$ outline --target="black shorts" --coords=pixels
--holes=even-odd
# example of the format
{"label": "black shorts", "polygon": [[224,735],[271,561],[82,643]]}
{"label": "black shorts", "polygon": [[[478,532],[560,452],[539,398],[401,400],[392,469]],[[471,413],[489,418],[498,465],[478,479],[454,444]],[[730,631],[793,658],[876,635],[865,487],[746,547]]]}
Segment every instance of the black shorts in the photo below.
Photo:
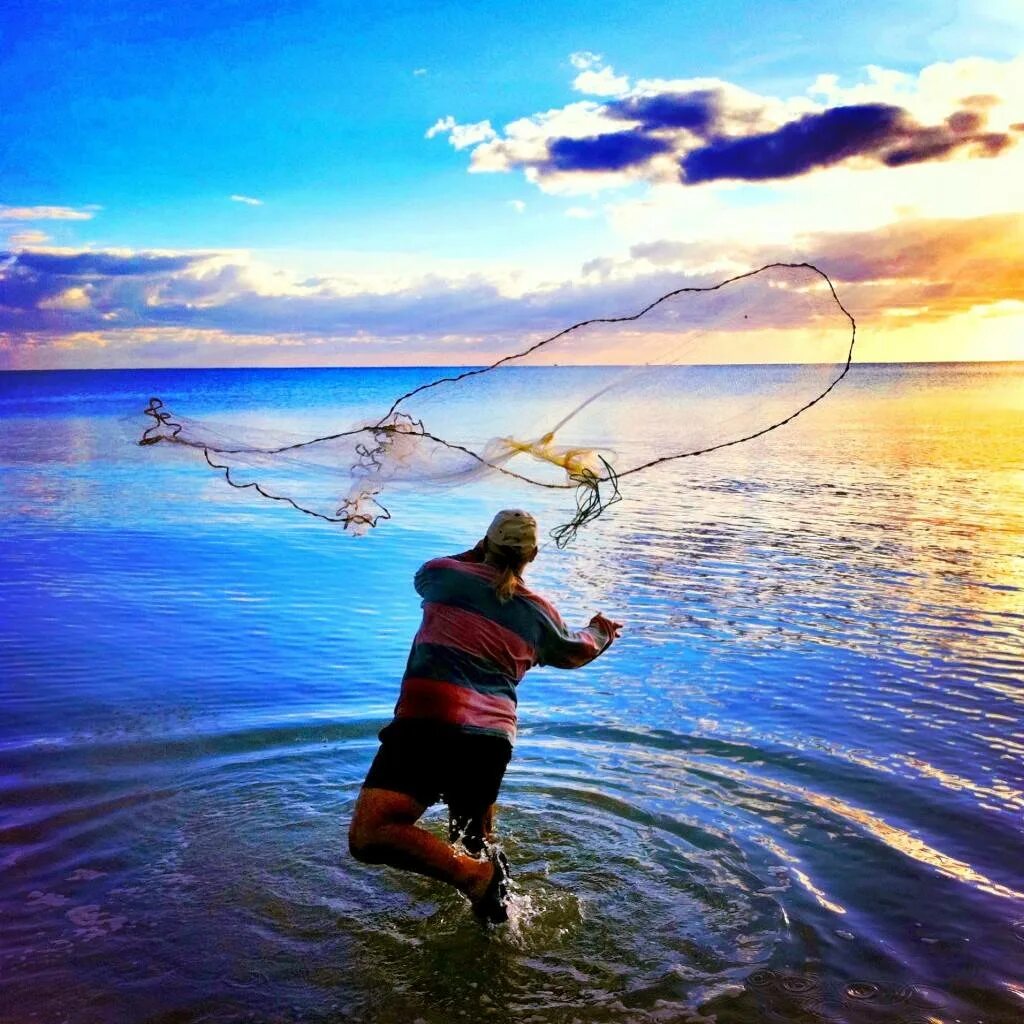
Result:
{"label": "black shorts", "polygon": [[381,745],[370,767],[364,786],[385,789],[406,794],[425,806],[444,800],[453,816],[474,818],[482,814],[496,801],[505,770],[511,757],[512,745],[506,738],[491,735],[468,733],[448,724],[412,719],[399,719],[386,726],[379,734]]}

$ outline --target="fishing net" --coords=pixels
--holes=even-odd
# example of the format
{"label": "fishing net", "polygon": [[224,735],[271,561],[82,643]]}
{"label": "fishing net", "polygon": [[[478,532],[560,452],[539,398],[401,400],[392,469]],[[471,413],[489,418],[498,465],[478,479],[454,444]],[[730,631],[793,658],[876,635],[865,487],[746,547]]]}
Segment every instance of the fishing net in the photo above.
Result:
{"label": "fishing net", "polygon": [[857,327],[824,272],[809,264],[774,264],[726,280],[676,289],[635,312],[586,320],[524,344],[523,349],[485,366],[451,371],[401,394],[387,407],[324,436],[284,437],[249,427],[226,428],[184,418],[153,397],[145,413],[153,420],[139,443],[183,445],[195,449],[232,484],[361,534],[391,516],[383,499],[400,489],[456,488],[491,476],[529,488],[568,492],[565,521],[551,532],[560,547],[617,500],[626,481],[661,463],[708,454],[758,438],[783,426],[826,397],[850,369]]}

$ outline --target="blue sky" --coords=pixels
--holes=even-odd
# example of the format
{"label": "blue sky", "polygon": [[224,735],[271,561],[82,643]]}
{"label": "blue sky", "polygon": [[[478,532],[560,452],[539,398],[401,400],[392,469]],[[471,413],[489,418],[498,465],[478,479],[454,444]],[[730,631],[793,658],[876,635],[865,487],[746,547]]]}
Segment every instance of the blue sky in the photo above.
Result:
{"label": "blue sky", "polygon": [[[572,84],[584,66],[571,55],[591,54],[591,70],[627,77],[634,92],[668,87],[648,83],[714,79],[761,97],[803,98],[819,75],[836,75],[839,88],[865,83],[868,64],[912,77],[939,63],[978,57],[1000,65],[1018,57],[1021,18],[1012,4],[842,3],[414,3],[365,4],[288,2],[108,3],[7,3],[0,14],[0,53],[11,99],[0,107],[0,224],[10,251],[246,252],[295,281],[368,270],[419,275],[505,274],[523,281],[542,270],[551,284],[571,285],[575,273],[595,260],[622,260],[632,246],[687,237],[646,237],[638,227],[623,231],[623,210],[658,193],[658,180],[642,174],[596,186],[590,170],[581,186],[528,177],[529,162],[513,156],[499,168],[477,172],[482,154],[448,144],[453,135],[425,133],[443,117],[463,126],[484,124],[500,139],[505,125],[582,101],[604,105],[610,94],[586,96]],[[776,201],[770,187],[729,187],[731,208],[756,207]],[[1,213],[56,207],[78,212],[79,219]],[[66,300],[64,329],[72,333],[85,298]],[[15,356],[17,324],[6,323],[8,364],[26,365]],[[852,102],[838,95],[816,101],[821,109]],[[932,123],[915,113],[914,125],[930,131]],[[970,146],[948,159],[972,156]]]}

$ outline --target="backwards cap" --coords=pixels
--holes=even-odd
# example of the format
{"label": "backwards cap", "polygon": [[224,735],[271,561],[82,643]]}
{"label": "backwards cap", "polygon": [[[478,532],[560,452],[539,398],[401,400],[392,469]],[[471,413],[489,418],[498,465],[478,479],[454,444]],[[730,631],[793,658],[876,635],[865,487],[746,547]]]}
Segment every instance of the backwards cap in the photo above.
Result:
{"label": "backwards cap", "polygon": [[488,529],[486,535],[488,540],[495,545],[527,551],[537,547],[537,522],[530,513],[516,509],[508,509],[497,512]]}

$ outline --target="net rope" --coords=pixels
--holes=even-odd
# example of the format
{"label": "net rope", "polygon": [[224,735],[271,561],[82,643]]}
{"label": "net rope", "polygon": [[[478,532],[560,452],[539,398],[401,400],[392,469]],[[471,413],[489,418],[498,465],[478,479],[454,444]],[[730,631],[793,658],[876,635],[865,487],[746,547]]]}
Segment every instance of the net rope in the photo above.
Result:
{"label": "net rope", "polygon": [[[620,481],[665,463],[706,455],[749,442],[782,428],[825,399],[848,374],[852,365],[858,325],[844,305],[828,275],[814,264],[777,262],[707,285],[690,285],[669,291],[631,315],[584,319],[491,363],[422,383],[395,398],[384,417],[349,429],[276,446],[231,444],[171,413],[160,397],[152,397],[143,412],[153,421],[137,443],[147,447],[161,442],[201,450],[209,467],[220,472],[231,488],[250,489],[267,500],[283,503],[305,514],[361,533],[392,516],[378,498],[391,479],[416,480],[416,472],[407,468],[423,458],[416,448],[428,442],[432,452],[452,453],[460,461],[447,473],[423,471],[422,480],[453,485],[489,473],[548,490],[573,491],[576,508],[569,519],[549,532],[560,549],[573,541],[580,530],[621,499]],[[634,324],[679,296],[706,295],[778,271],[806,272],[819,285],[846,326],[833,370],[815,391],[765,423],[738,430],[737,435],[650,457],[624,469],[616,469],[604,451],[584,445],[555,447],[554,437],[566,424],[614,388],[627,386],[631,374],[677,366],[679,356],[628,368],[617,378],[588,396],[534,442],[507,437],[493,440],[482,450],[427,430],[423,419],[404,408],[424,393],[486,375],[516,363],[522,364],[567,338],[599,325]],[[351,463],[339,466],[354,482],[352,488],[331,513],[256,479],[246,480],[235,462],[283,465],[334,443],[351,444]],[[564,471],[564,479],[545,479],[510,468],[506,463],[523,454]],[[789,282],[767,281],[778,289]],[[320,469],[336,471],[324,462]]]}

